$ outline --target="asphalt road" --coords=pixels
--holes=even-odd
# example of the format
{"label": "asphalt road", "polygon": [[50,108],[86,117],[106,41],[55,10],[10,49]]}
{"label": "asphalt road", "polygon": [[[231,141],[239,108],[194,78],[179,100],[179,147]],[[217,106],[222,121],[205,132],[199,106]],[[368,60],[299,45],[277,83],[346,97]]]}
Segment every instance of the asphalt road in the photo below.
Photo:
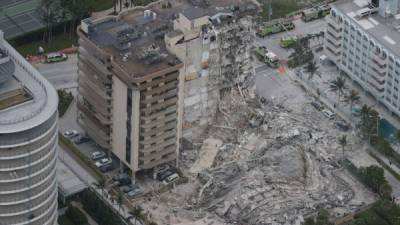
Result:
{"label": "asphalt road", "polygon": [[50,81],[56,89],[70,89],[77,88],[78,84],[77,83],[78,76],[77,59],[77,54],[72,54],[74,55],[70,55],[67,61],[55,63],[48,64],[46,63],[34,65],[43,75],[46,78]]}

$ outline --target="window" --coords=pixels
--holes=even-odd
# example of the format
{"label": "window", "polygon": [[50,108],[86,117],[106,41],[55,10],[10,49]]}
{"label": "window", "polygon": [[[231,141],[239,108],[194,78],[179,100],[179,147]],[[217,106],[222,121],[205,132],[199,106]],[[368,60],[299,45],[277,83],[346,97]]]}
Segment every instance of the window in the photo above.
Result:
{"label": "window", "polygon": [[128,163],[131,163],[131,143],[130,139],[127,138],[126,141],[126,151],[125,158]]}

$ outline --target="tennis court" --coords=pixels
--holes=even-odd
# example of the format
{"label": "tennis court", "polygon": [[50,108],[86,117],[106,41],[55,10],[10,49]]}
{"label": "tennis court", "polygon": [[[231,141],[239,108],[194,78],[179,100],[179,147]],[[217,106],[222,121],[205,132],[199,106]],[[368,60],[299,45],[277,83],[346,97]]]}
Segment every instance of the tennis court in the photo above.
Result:
{"label": "tennis court", "polygon": [[36,30],[44,26],[44,24],[41,20],[37,9],[40,3],[40,0],[0,0],[0,29],[4,31],[6,38],[11,38],[22,34],[31,31]]}

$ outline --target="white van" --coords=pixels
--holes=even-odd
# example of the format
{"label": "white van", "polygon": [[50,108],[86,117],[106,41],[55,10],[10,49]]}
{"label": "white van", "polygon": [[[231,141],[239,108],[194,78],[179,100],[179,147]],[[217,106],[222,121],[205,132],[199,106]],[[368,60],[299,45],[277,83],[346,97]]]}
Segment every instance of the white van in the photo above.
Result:
{"label": "white van", "polygon": [[331,120],[332,119],[334,119],[335,115],[333,112],[328,109],[324,109],[323,111],[322,109],[322,112],[327,118]]}
{"label": "white van", "polygon": [[172,174],[166,178],[163,182],[166,186],[167,185],[171,183],[179,178],[179,175],[176,173],[174,173]]}

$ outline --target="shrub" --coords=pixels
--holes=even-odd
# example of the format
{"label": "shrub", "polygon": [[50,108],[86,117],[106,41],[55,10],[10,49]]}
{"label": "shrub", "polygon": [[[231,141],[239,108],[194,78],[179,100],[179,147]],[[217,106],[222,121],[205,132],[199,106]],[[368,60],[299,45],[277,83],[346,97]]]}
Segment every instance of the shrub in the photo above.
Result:
{"label": "shrub", "polygon": [[81,198],[80,198],[83,205],[84,210],[100,225],[122,225],[124,224],[122,220],[119,215],[118,215],[112,211],[106,203],[98,197],[95,193],[90,190],[86,190],[80,194]]}
{"label": "shrub", "polygon": [[71,92],[68,92],[64,90],[59,90],[57,91],[59,98],[59,106],[58,104],[59,116],[61,117],[64,115],[72,101],[74,97],[73,96]]}
{"label": "shrub", "polygon": [[78,208],[70,205],[67,210],[66,212],[66,216],[73,222],[77,225],[86,225],[88,222],[88,220],[85,214]]}

